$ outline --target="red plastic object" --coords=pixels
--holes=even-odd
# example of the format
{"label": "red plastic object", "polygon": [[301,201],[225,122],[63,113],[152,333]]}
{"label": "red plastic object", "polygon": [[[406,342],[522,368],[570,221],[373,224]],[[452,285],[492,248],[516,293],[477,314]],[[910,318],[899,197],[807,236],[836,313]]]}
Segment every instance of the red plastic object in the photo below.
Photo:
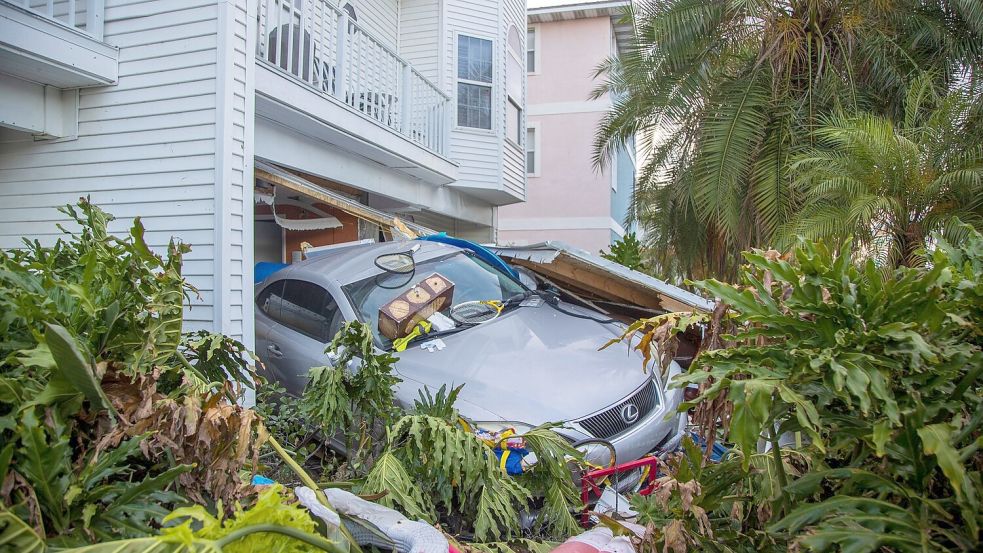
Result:
{"label": "red plastic object", "polygon": [[608,476],[631,471],[644,466],[650,466],[647,477],[638,493],[642,495],[650,495],[657,485],[656,483],[659,460],[655,457],[644,457],[637,460],[607,468],[592,470],[583,475],[581,479],[581,498],[584,505],[584,509],[581,518],[581,525],[586,528],[589,523],[588,499],[591,491],[600,496],[602,492],[600,485]]}

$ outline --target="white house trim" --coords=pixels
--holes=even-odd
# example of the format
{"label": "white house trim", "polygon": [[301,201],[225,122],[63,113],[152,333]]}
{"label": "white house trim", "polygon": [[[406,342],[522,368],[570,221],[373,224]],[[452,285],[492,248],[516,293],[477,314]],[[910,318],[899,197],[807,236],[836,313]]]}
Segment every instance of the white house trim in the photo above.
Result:
{"label": "white house trim", "polygon": [[532,116],[557,115],[579,113],[607,112],[612,105],[610,99],[605,98],[595,100],[531,104],[527,105],[527,114]]}
{"label": "white house trim", "polygon": [[590,229],[609,229],[617,231],[621,227],[612,217],[552,217],[550,218],[527,218],[499,219],[499,230],[510,231],[537,230],[567,230]]}

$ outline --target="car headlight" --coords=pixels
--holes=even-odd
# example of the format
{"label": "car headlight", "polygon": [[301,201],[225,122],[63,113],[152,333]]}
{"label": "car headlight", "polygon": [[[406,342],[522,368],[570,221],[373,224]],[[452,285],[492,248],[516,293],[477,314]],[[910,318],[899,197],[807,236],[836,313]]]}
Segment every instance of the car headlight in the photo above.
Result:
{"label": "car headlight", "polygon": [[617,461],[615,448],[608,441],[597,439],[589,439],[574,443],[573,447],[582,453],[586,462],[593,467],[607,468],[615,465]]}

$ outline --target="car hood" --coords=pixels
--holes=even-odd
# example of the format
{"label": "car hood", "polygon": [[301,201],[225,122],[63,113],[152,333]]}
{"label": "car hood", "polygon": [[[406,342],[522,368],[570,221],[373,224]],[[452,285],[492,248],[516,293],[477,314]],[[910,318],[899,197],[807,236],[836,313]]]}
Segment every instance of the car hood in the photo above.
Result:
{"label": "car hood", "polygon": [[[537,307],[519,307],[490,322],[441,338],[446,345],[443,350],[430,352],[415,344],[397,356],[396,370],[405,381],[401,387],[401,400],[411,402],[423,385],[434,391],[444,384],[454,386],[464,384],[458,407],[463,416],[480,420],[492,413],[502,420],[522,422],[534,425],[577,419],[610,406],[629,395],[651,378],[651,373],[642,372],[642,357],[621,342],[602,351],[598,349],[617,333],[618,327],[571,316],[545,305]],[[565,305],[563,309],[603,317],[598,314]]]}

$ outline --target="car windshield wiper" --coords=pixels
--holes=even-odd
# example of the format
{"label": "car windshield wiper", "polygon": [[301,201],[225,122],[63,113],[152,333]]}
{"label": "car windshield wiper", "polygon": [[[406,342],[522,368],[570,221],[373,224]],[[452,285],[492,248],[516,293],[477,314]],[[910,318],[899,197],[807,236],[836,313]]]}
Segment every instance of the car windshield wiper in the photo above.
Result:
{"label": "car windshield wiper", "polygon": [[417,336],[407,342],[407,345],[418,343],[423,341],[427,341],[456,333],[477,325],[461,325],[454,328],[441,331],[432,332]]}
{"label": "car windshield wiper", "polygon": [[503,311],[513,308],[521,306],[523,302],[531,296],[534,293],[530,291],[525,291],[518,293],[511,296],[502,302],[503,306]]}

